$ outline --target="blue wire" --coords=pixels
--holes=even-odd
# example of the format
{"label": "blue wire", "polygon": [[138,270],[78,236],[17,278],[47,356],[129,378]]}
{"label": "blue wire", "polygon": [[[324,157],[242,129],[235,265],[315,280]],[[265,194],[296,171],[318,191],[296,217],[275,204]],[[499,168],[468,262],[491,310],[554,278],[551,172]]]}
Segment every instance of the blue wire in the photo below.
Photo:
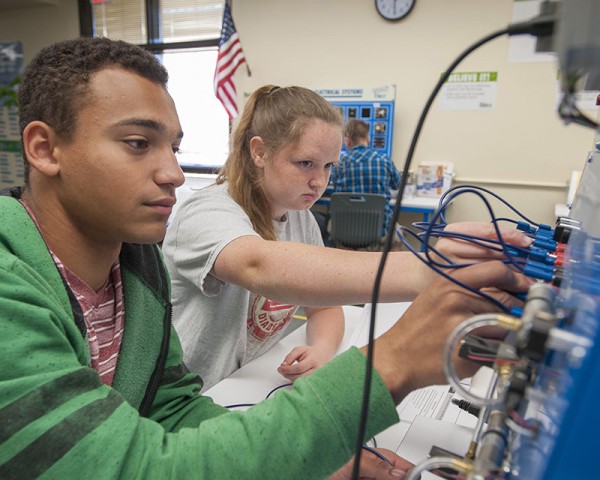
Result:
{"label": "blue wire", "polygon": [[[432,245],[426,244],[424,239],[418,234],[403,226],[398,226],[396,232],[398,239],[404,243],[403,238],[402,230],[405,230],[413,236],[413,238],[419,242],[431,251],[447,262],[445,265],[434,260],[424,263],[435,265],[441,268],[461,268],[468,265],[459,265],[449,258],[440,252],[434,247]],[[416,250],[413,250],[413,253],[417,254]]]}
{"label": "blue wire", "polygon": [[[472,193],[480,198],[486,207],[492,220],[496,218],[493,210],[487,198],[479,192],[481,188],[477,187],[478,188],[463,188],[462,191],[449,196],[448,200],[442,201],[440,199],[440,206],[434,214],[431,224],[425,233],[425,244],[429,245],[429,239],[432,234],[433,226],[438,218],[442,218],[445,205],[445,201],[447,203],[453,200],[458,195],[466,193]],[[504,254],[507,258],[516,268],[520,268],[518,264],[514,261],[513,256],[508,249],[508,245],[504,240],[497,224],[492,222]],[[429,249],[426,249],[425,254],[429,262],[435,261],[431,257]],[[479,236],[480,240],[485,242],[488,240]],[[498,196],[494,194],[495,198],[500,198]],[[502,198],[501,200],[506,204],[506,202]],[[446,195],[444,193],[443,199]]]}
{"label": "blue wire", "polygon": [[[421,261],[427,265],[438,274],[471,292],[480,296],[493,303],[506,313],[510,313],[510,309],[503,305],[501,302],[479,290],[475,289],[464,283],[449,275],[439,268],[435,266],[420,255],[408,241],[407,241],[402,234],[401,240],[406,247]],[[405,227],[399,226],[398,229],[404,229],[415,236],[415,233]]]}
{"label": "blue wire", "polygon": [[517,209],[511,204],[499,195],[488,189],[476,185],[466,184],[453,187],[448,190],[444,193],[440,199],[439,206],[444,205],[444,208],[448,202],[444,199],[452,192],[462,189],[468,189],[479,190],[488,194],[492,196],[501,202],[518,215],[518,216],[532,225],[539,226],[539,223],[532,221],[521,212]]}
{"label": "blue wire", "polygon": [[[417,233],[401,225],[396,228],[396,233],[401,242],[416,256],[424,263],[437,273],[458,285],[490,301],[506,312],[510,312],[503,304],[492,297],[459,281],[445,273],[442,269],[456,268],[463,268],[472,264],[458,264],[442,254],[430,244],[432,238],[450,238],[460,240],[503,253],[506,258],[504,262],[513,266],[523,272],[531,249],[507,244],[504,240],[498,226],[500,220],[517,224],[521,222],[505,217],[496,217],[490,202],[481,192],[489,194],[504,204],[529,224],[540,227],[539,223],[532,221],[500,196],[485,188],[474,185],[461,185],[450,189],[442,195],[437,209],[430,222],[416,222],[412,224],[421,233]],[[449,232],[444,230],[447,225],[445,218],[445,208],[461,194],[471,193],[479,197],[487,209],[497,236],[497,240],[456,232]],[[405,232],[421,243],[424,251],[424,258],[408,241]],[[432,253],[442,259],[445,263],[433,258]]]}
{"label": "blue wire", "polygon": [[[515,259],[513,254],[507,252],[507,248],[511,249],[526,256],[529,252],[528,248],[515,246],[506,244],[497,240],[489,239],[477,236],[455,232],[446,232],[433,235],[431,235],[437,238],[451,238],[463,240],[488,249],[504,253],[507,258],[506,263],[509,263],[522,270],[522,267],[515,262],[521,261],[519,259]],[[429,256],[431,263],[441,268],[463,268],[472,264],[457,264],[451,261],[450,260],[450,265],[444,265]],[[431,251],[439,256],[441,254],[435,249],[429,245],[427,247],[427,252]],[[490,245],[503,245],[503,248],[497,248]],[[443,260],[448,260],[445,256]],[[422,233],[417,235],[422,236]]]}
{"label": "blue wire", "polygon": [[433,224],[429,222],[414,222],[413,221],[412,226],[420,230],[425,231],[426,231],[431,225],[433,229],[439,229],[441,232],[445,228],[447,224]]}
{"label": "blue wire", "polygon": [[[442,268],[461,268],[472,265],[471,263],[465,264],[458,264],[443,254],[433,246],[426,243],[422,233],[416,233],[402,226],[403,227],[398,227],[398,230],[404,230],[411,234],[415,240],[426,246],[427,252],[432,252],[441,258],[447,262],[445,264],[431,258],[426,263]],[[433,235],[431,235],[437,238],[455,238],[464,240],[498,252],[503,252],[503,249],[491,247],[485,243],[481,237],[458,233],[456,232],[441,232]],[[402,241],[402,233],[397,231],[398,238]],[[500,242],[490,240],[489,243],[498,243]]]}
{"label": "blue wire", "polygon": [[520,223],[516,220],[504,217],[499,217],[495,219],[496,222],[503,221],[516,224]]}
{"label": "blue wire", "polygon": [[393,467],[393,463],[382,454],[376,450],[368,446],[364,445],[363,444],[362,448],[372,453],[382,460],[386,462],[388,464]]}

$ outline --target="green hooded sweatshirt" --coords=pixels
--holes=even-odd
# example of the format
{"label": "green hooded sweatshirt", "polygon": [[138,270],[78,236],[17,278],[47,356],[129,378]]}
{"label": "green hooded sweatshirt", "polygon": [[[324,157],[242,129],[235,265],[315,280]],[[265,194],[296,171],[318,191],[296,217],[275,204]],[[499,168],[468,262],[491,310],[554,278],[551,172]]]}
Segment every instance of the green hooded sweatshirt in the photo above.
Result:
{"label": "green hooded sweatshirt", "polygon": [[[198,393],[203,383],[183,365],[181,347],[170,320],[170,284],[158,246],[124,244],[120,255],[125,302],[125,330],[112,388],[103,384],[90,365],[90,353],[81,311],[70,289],[65,285],[41,235],[23,206],[17,200],[19,189],[0,191],[0,478],[113,479],[318,479],[326,477],[346,462],[354,452],[360,416],[366,358],[354,347],[309,376],[296,381],[292,390],[283,391],[245,412],[231,412]],[[374,374],[366,439],[398,421],[394,403],[378,374]]]}

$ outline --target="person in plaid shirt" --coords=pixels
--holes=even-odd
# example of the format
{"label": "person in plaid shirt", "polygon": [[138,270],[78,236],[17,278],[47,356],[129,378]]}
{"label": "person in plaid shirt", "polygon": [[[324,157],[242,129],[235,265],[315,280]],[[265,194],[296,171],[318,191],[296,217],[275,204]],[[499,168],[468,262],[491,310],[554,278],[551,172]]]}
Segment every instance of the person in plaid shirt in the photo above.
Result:
{"label": "person in plaid shirt", "polygon": [[369,147],[370,138],[368,124],[358,119],[352,119],[347,122],[344,132],[344,142],[348,153],[342,155],[338,165],[332,173],[332,182],[335,192],[347,192],[385,194],[386,200],[386,208],[384,224],[382,231],[382,236],[387,235],[393,212],[393,208],[390,204],[391,190],[398,190],[400,182],[400,173],[393,162],[386,156]]}

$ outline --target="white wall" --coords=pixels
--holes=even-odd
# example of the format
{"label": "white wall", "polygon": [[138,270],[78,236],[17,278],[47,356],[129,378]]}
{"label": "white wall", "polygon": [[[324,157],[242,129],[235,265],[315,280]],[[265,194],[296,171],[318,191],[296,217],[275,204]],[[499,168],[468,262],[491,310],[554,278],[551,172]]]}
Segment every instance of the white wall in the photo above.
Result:
{"label": "white wall", "polygon": [[[397,23],[386,22],[376,12],[372,0],[233,0],[233,16],[253,75],[249,78],[242,67],[237,73],[238,91],[249,92],[266,82],[282,85],[299,84],[310,88],[393,84],[397,86],[395,121],[394,161],[402,168],[419,115],[439,76],[462,51],[481,38],[511,23],[513,0],[417,0],[416,5],[407,18]],[[498,71],[497,104],[493,111],[477,112],[441,111],[434,105],[428,116],[416,150],[413,166],[422,161],[446,161],[455,163],[456,179],[474,180],[504,196],[536,220],[547,223],[554,221],[554,204],[565,201],[567,184],[571,171],[581,169],[593,140],[592,131],[580,126],[564,126],[554,109],[557,96],[557,66],[553,63],[508,63],[508,39],[504,37],[492,41],[474,52],[460,64],[458,71]],[[474,201],[465,198],[453,206],[448,216],[451,221],[488,218]]]}
{"label": "white wall", "polygon": [[[372,0],[233,0],[233,14],[252,73],[250,78],[241,67],[236,74],[239,92],[248,92],[265,83],[317,87],[393,84],[397,86],[395,122],[394,161],[402,167],[414,129],[423,106],[439,76],[460,52],[480,38],[510,24],[513,0],[417,0],[415,8],[407,18],[397,23],[389,23],[378,16]],[[479,112],[441,111],[433,104],[417,147],[413,165],[426,160],[454,162],[458,180],[474,180],[504,196],[536,220],[548,223],[554,222],[554,205],[565,201],[567,182],[572,170],[580,170],[593,140],[593,133],[584,127],[563,125],[555,112],[557,68],[554,63],[508,63],[508,38],[499,38],[477,50],[459,66],[459,71],[498,71],[497,105],[493,111]],[[56,5],[0,11],[0,40],[19,40],[23,42],[26,60],[48,43],[79,35],[77,0],[57,0]],[[450,220],[486,219],[485,215],[473,200],[465,199],[455,204],[447,215]]]}
{"label": "white wall", "polygon": [[[26,62],[32,59],[35,54],[44,47],[54,42],[67,39],[78,37],[80,33],[78,14],[78,0],[55,0],[55,4],[32,6],[0,10],[0,40],[21,40],[23,47],[23,51]],[[30,5],[31,2],[24,2]]]}

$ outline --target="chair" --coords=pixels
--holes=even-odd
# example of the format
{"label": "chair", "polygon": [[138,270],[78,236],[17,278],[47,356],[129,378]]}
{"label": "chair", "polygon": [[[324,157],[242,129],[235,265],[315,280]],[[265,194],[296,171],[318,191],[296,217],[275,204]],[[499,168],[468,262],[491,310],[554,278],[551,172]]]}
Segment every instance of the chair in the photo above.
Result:
{"label": "chair", "polygon": [[331,201],[329,209],[331,222],[330,230],[330,239],[335,247],[345,247],[354,249],[375,247],[379,250],[382,239],[381,235],[384,221],[386,200],[384,195],[378,194],[341,192],[331,194]]}

